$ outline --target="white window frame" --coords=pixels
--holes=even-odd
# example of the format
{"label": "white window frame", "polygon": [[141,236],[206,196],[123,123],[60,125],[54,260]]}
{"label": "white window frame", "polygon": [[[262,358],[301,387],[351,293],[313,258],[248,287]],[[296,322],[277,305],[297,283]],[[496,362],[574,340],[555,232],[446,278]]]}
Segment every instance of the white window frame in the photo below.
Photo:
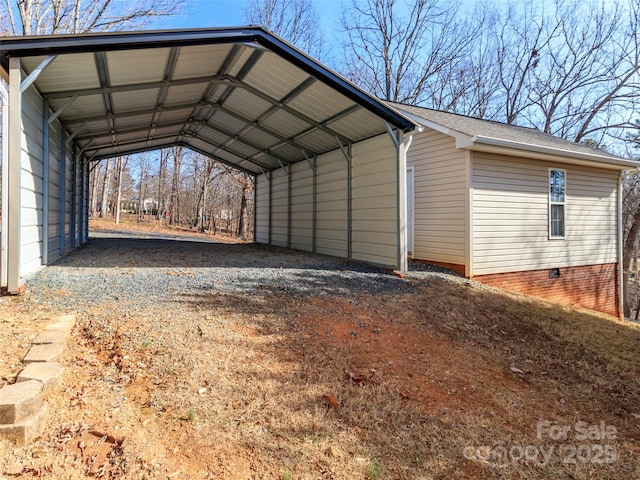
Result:
{"label": "white window frame", "polygon": [[[558,168],[549,168],[548,171],[547,185],[548,193],[548,238],[551,240],[557,240],[566,239],[566,233],[567,229],[566,218],[567,188],[567,173],[566,169]],[[551,184],[551,171],[559,171],[563,172],[564,182],[564,198],[562,202],[552,201]],[[552,235],[552,207],[558,205],[563,206],[563,235],[560,236],[556,235]]]}

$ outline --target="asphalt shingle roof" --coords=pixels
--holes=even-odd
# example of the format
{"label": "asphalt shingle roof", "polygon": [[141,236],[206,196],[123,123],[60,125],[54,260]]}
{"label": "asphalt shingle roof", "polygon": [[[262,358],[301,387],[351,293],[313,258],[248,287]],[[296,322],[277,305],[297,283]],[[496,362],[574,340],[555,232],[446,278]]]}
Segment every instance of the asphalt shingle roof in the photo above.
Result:
{"label": "asphalt shingle roof", "polygon": [[485,137],[539,147],[557,149],[578,154],[598,155],[604,159],[615,160],[628,160],[590,146],[565,140],[532,128],[517,126],[494,121],[486,120],[420,107],[388,102],[389,105],[401,112],[405,112],[471,137],[478,136]]}

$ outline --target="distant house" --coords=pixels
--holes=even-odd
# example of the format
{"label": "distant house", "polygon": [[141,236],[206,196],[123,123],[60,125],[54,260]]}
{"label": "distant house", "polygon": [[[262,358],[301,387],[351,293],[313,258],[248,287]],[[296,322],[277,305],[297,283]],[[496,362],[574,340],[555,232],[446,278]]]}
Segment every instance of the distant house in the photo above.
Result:
{"label": "distant house", "polygon": [[396,109],[424,127],[423,131],[415,134],[407,155],[408,249],[412,258],[442,265],[487,284],[522,293],[532,294],[563,303],[573,304],[617,316],[621,315],[620,295],[621,223],[620,184],[624,170],[636,169],[637,163],[586,146],[563,140],[536,130],[415,107],[393,104]]}

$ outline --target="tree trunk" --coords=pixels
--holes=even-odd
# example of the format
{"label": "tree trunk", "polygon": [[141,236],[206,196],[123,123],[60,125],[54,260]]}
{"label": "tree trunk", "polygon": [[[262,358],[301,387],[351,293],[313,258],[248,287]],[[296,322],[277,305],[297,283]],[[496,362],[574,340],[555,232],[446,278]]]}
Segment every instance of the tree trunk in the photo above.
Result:
{"label": "tree trunk", "polygon": [[121,203],[122,183],[123,170],[126,164],[120,156],[116,161],[117,169],[117,187],[116,191],[115,212],[115,223],[120,224]]}
{"label": "tree trunk", "polygon": [[105,173],[103,182],[103,186],[101,202],[101,207],[99,217],[104,219],[108,213],[109,200],[110,180],[110,159],[107,159],[105,166]]}
{"label": "tree trunk", "polygon": [[95,164],[90,173],[90,217],[95,217],[97,213],[98,197],[98,178],[100,167],[99,169],[99,164]]}
{"label": "tree trunk", "polygon": [[246,240],[247,236],[247,217],[246,213],[247,207],[247,201],[246,194],[247,188],[244,184],[241,191],[241,199],[238,226],[237,236],[243,240]]}
{"label": "tree trunk", "polygon": [[171,189],[171,194],[170,211],[169,222],[173,227],[179,223],[179,197],[180,177],[180,173],[182,154],[182,148],[177,148],[173,150],[173,155],[174,161],[172,182]]}
{"label": "tree trunk", "polygon": [[623,287],[624,309],[624,314],[626,318],[631,317],[630,304],[628,297],[629,271],[634,254],[638,239],[640,235],[640,205],[639,205],[633,218],[633,222],[624,244],[623,255]]}

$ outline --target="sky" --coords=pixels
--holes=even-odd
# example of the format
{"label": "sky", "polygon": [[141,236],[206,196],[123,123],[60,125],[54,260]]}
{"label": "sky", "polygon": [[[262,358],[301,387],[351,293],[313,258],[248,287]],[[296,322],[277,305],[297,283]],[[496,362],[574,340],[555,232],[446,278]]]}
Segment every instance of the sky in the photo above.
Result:
{"label": "sky", "polygon": [[[248,4],[248,0],[189,0],[187,10],[183,16],[171,20],[170,28],[189,28],[231,26],[242,26],[246,25],[244,10]],[[312,0],[321,19],[322,27],[328,32],[334,31],[340,18],[343,0]]]}

